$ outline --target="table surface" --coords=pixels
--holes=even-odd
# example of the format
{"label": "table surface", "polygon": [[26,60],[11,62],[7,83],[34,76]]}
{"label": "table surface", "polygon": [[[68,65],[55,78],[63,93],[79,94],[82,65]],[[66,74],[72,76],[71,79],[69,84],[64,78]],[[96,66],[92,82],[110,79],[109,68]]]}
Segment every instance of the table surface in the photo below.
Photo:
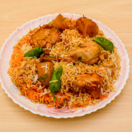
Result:
{"label": "table surface", "polygon": [[[21,26],[22,24],[26,22],[44,15],[50,14],[61,13],[72,13],[84,15],[90,17],[99,21],[106,25],[113,30],[116,34],[122,40],[129,55],[130,61],[132,60],[132,4],[132,0],[71,0],[13,0],[0,0],[0,32],[1,30],[0,37],[0,47],[2,47],[3,43],[16,28]],[[32,114],[32,113],[21,108],[16,104],[5,94],[4,90],[0,87],[0,132],[40,132],[44,131],[49,132],[81,132],[79,131],[86,132],[90,131],[93,132],[131,132],[132,130],[132,72],[130,72],[129,77],[125,86],[121,93],[113,102],[114,103],[109,104],[104,108],[94,113],[89,114],[82,117],[78,117],[70,119],[57,119],[44,117],[37,115]],[[132,68],[129,69],[132,71]]]}

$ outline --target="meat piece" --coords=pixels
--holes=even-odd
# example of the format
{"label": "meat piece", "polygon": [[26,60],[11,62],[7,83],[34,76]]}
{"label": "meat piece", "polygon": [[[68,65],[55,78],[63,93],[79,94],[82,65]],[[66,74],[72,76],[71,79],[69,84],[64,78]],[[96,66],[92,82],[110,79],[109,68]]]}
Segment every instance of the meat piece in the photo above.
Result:
{"label": "meat piece", "polygon": [[67,28],[66,21],[65,23],[65,18],[60,14],[51,22],[50,26],[54,28],[61,29],[63,30]]}
{"label": "meat piece", "polygon": [[[49,86],[49,82],[51,78],[52,73],[54,69],[53,67],[53,63],[51,62],[45,62],[37,64],[37,67],[39,79],[45,87],[48,87]],[[42,76],[43,78],[43,74],[45,76],[46,74],[47,78],[45,78],[41,79]]]}
{"label": "meat piece", "polygon": [[91,40],[92,41],[90,41],[86,43],[80,43],[79,47],[82,48],[91,46],[94,47],[100,47],[100,45],[95,42]]}
{"label": "meat piece", "polygon": [[77,60],[80,56],[82,59],[81,61],[87,64],[93,64],[98,62],[96,61],[98,61],[101,50],[100,46],[96,43],[92,41],[90,43],[89,41],[86,45],[88,46],[84,48],[78,48],[75,50],[68,52],[67,54],[72,57],[72,58]]}
{"label": "meat piece", "polygon": [[85,36],[89,35],[89,37],[93,37],[97,35],[99,31],[99,29],[96,23],[92,21],[92,20],[85,17],[83,17],[79,18],[76,22],[76,26],[79,31],[79,32],[83,34],[83,37],[87,37]]}
{"label": "meat piece", "polygon": [[42,62],[48,62],[55,61],[59,61],[63,60],[69,62],[75,62],[75,60],[73,60],[73,59],[69,57],[64,57],[66,58],[62,57],[55,58],[48,56],[50,55],[46,55],[44,52],[42,55],[41,53],[40,60]]}
{"label": "meat piece", "polygon": [[85,88],[86,90],[87,88],[87,92],[92,95],[93,98],[99,98],[101,93],[102,81],[101,77],[97,74],[95,73],[91,74],[93,75],[88,74],[82,75],[78,75],[77,78],[76,82],[73,82],[73,85],[76,86],[77,86],[81,89]]}
{"label": "meat piece", "polygon": [[63,57],[53,58],[48,55],[50,51],[48,50],[43,52],[45,53],[41,54],[40,59],[41,62],[46,61],[53,61],[51,60],[58,61],[63,60],[69,62],[73,62],[78,61],[76,60],[80,57],[82,57],[82,60],[81,61],[87,64],[93,64],[98,62],[96,61],[98,61],[101,49],[101,48],[96,42],[92,41],[89,42],[82,45],[81,43],[80,47],[85,47],[83,48],[78,48],[75,50],[71,51],[67,53],[68,56],[67,57]]}
{"label": "meat piece", "polygon": [[48,55],[46,55],[43,53],[42,55],[41,53],[40,60],[42,62],[52,62],[50,61],[54,60],[52,61],[57,60],[53,58]]}
{"label": "meat piece", "polygon": [[49,55],[51,51],[52,50],[44,50],[44,52],[43,53],[47,55]]}
{"label": "meat piece", "polygon": [[79,94],[79,89],[76,89],[72,87],[69,89],[69,92],[71,92],[75,94]]}
{"label": "meat piece", "polygon": [[44,54],[46,53],[42,53],[40,56],[40,61],[43,62],[48,62],[55,61],[59,61],[63,59],[65,58],[60,57],[56,58],[50,57],[51,56]]}
{"label": "meat piece", "polygon": [[52,48],[52,44],[51,43],[47,43],[46,46],[46,48]]}
{"label": "meat piece", "polygon": [[43,27],[40,28],[37,32],[32,35],[30,41],[32,45],[34,48],[38,46],[43,47],[51,48],[53,47],[51,46],[57,42],[61,41],[60,36],[61,33],[60,32],[58,29],[51,28],[43,26]]}
{"label": "meat piece", "polygon": [[[40,56],[40,62],[48,61],[47,58],[51,58],[49,55],[49,54],[51,50],[44,50],[42,54]],[[48,60],[51,61],[53,59]]]}
{"label": "meat piece", "polygon": [[108,59],[108,54],[106,53],[102,53],[99,57],[100,60]]}

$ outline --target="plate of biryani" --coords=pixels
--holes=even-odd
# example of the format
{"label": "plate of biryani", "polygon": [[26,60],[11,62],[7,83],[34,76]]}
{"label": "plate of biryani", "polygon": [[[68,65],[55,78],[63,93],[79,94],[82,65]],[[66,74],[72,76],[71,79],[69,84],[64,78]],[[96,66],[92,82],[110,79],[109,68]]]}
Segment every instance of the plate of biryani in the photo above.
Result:
{"label": "plate of biryani", "polygon": [[100,22],[84,16],[73,14],[63,13],[65,14],[59,14],[43,16],[26,23],[11,34],[9,38],[5,41],[0,54],[0,79],[2,87],[10,98],[17,104],[25,109],[30,111],[33,113],[48,117],[60,118],[64,118],[80,116],[94,112],[99,109],[104,107],[118,96],[125,85],[129,72],[129,60],[127,52],[125,49],[124,45],[114,32]]}

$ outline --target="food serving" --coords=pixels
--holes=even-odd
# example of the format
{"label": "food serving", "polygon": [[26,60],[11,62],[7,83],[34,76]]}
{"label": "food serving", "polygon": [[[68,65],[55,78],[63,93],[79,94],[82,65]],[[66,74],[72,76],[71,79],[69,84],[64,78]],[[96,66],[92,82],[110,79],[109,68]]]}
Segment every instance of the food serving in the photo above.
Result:
{"label": "food serving", "polygon": [[120,57],[117,50],[110,38],[106,38],[103,32],[99,28],[97,24],[92,20],[85,17],[81,17],[76,20],[69,19],[59,14],[54,20],[49,23],[30,31],[27,35],[23,36],[19,41],[14,47],[13,53],[11,57],[10,63],[10,67],[8,73],[11,77],[11,81],[20,89],[21,95],[25,96],[29,99],[35,103],[39,103],[46,104],[48,108],[53,107],[61,109],[66,108],[70,109],[75,109],[89,106],[90,105],[95,105],[104,99],[108,97],[110,93],[114,91],[114,84],[117,80],[119,76],[120,68]]}

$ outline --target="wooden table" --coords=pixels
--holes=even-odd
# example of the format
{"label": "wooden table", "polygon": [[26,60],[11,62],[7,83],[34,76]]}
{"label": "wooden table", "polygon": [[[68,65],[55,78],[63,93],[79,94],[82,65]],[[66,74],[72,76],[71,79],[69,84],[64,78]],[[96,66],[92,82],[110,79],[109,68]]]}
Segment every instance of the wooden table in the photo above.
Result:
{"label": "wooden table", "polygon": [[[125,46],[129,55],[130,60],[132,60],[132,0],[72,0],[0,0],[0,47],[2,46],[5,40],[16,28],[29,21],[43,15],[59,13],[72,13],[84,15],[95,19],[101,22],[111,28],[116,34],[121,39]],[[80,117],[69,119],[58,119],[43,117],[36,115],[32,114],[32,113],[21,108],[16,104],[5,94],[4,90],[0,87],[0,132],[132,132],[132,72],[130,72],[130,76],[124,88],[121,93],[113,102],[114,103],[109,104],[104,108],[94,113]],[[130,70],[132,71],[132,67]]]}

